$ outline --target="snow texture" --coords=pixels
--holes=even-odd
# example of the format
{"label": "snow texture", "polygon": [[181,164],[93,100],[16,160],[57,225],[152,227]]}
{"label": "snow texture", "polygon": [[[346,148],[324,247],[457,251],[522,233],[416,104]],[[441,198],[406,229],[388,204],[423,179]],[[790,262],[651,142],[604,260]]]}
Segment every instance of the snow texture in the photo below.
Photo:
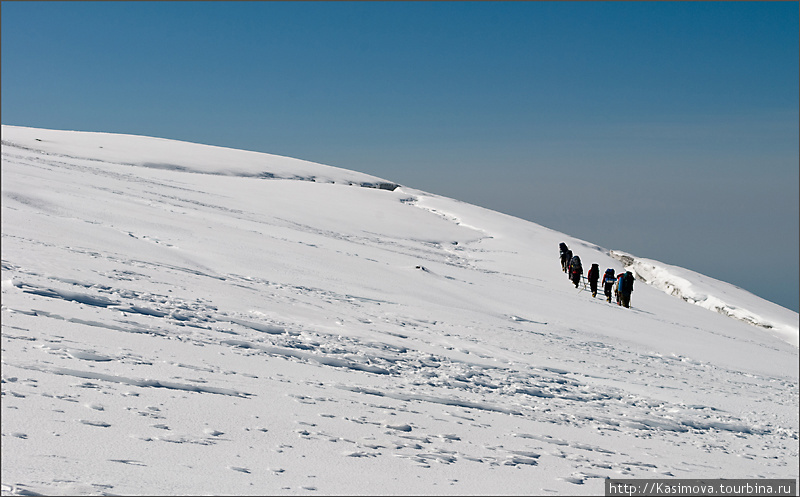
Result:
{"label": "snow texture", "polygon": [[771,302],[761,299],[753,299],[753,295],[738,287],[680,267],[668,265],[648,259],[638,258],[627,253],[613,250],[609,254],[623,263],[626,270],[630,270],[638,279],[667,293],[699,306],[768,330],[776,336],[797,347],[799,341],[798,314]]}
{"label": "snow texture", "polygon": [[[279,156],[136,136],[2,126],[2,495],[260,494],[602,494],[604,478],[798,478],[798,315],[730,285],[687,270],[600,247],[536,224],[361,173]],[[637,274],[630,310],[570,285],[558,262],[558,243],[564,241],[585,262]]]}

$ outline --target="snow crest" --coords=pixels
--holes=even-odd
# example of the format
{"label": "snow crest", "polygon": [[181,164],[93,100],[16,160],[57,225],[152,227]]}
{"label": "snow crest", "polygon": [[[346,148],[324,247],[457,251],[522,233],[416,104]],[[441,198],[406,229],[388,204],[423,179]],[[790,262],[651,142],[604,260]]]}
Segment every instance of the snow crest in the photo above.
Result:
{"label": "snow crest", "polygon": [[[756,303],[758,309],[752,309],[754,302],[752,294],[731,284],[725,283],[686,269],[669,265],[648,259],[638,258],[626,252],[611,250],[610,255],[623,263],[626,270],[632,271],[639,280],[685,301],[767,330],[776,336],[797,347],[799,343],[799,332],[797,314],[765,301]],[[740,302],[747,301],[747,309]]]}

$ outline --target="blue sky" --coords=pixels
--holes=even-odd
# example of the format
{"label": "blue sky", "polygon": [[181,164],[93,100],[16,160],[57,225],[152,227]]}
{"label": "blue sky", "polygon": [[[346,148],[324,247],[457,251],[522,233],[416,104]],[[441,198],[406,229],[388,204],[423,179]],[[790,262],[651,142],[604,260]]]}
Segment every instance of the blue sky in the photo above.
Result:
{"label": "blue sky", "polygon": [[369,173],[406,185],[505,212],[607,247],[689,268],[732,283],[796,311],[800,307],[799,282],[800,86],[799,2],[4,2],[2,6],[2,124],[148,135],[279,154]]}

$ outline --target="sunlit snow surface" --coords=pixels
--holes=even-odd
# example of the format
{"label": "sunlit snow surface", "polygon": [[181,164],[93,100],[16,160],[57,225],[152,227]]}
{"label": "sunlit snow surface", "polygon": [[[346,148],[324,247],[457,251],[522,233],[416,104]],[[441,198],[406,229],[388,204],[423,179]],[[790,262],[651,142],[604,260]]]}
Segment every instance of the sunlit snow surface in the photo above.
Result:
{"label": "sunlit snow surface", "polygon": [[638,258],[624,252],[611,250],[610,255],[623,263],[626,270],[632,271],[639,280],[660,289],[666,293],[679,297],[688,302],[733,318],[758,326],[793,345],[798,347],[798,314],[766,300],[754,298],[752,294],[738,287],[683,268],[666,264],[648,259]]}
{"label": "sunlit snow surface", "polygon": [[[739,289],[692,272],[608,250],[522,220],[359,173],[284,157],[143,137],[2,127],[2,494],[602,494],[604,478],[798,478],[798,315]],[[558,243],[563,241],[589,265],[622,270],[626,265],[655,286],[637,280],[629,310],[573,286],[559,267]],[[732,311],[724,315],[686,302],[713,301]]]}

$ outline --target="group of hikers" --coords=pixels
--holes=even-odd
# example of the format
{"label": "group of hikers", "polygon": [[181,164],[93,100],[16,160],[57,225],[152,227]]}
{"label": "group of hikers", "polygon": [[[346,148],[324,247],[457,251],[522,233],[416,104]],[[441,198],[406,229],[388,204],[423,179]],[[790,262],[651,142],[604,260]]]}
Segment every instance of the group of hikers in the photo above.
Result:
{"label": "group of hikers", "polygon": [[[616,275],[614,268],[608,268],[603,275],[601,283],[607,302],[611,302],[613,290],[617,305],[629,308],[631,295],[633,289],[634,277],[631,271],[621,272]],[[583,277],[583,269],[580,258],[571,251],[563,241],[559,245],[562,268],[577,289]],[[586,276],[593,297],[596,297],[598,290],[598,281],[600,281],[600,271],[598,263],[593,263]]]}

